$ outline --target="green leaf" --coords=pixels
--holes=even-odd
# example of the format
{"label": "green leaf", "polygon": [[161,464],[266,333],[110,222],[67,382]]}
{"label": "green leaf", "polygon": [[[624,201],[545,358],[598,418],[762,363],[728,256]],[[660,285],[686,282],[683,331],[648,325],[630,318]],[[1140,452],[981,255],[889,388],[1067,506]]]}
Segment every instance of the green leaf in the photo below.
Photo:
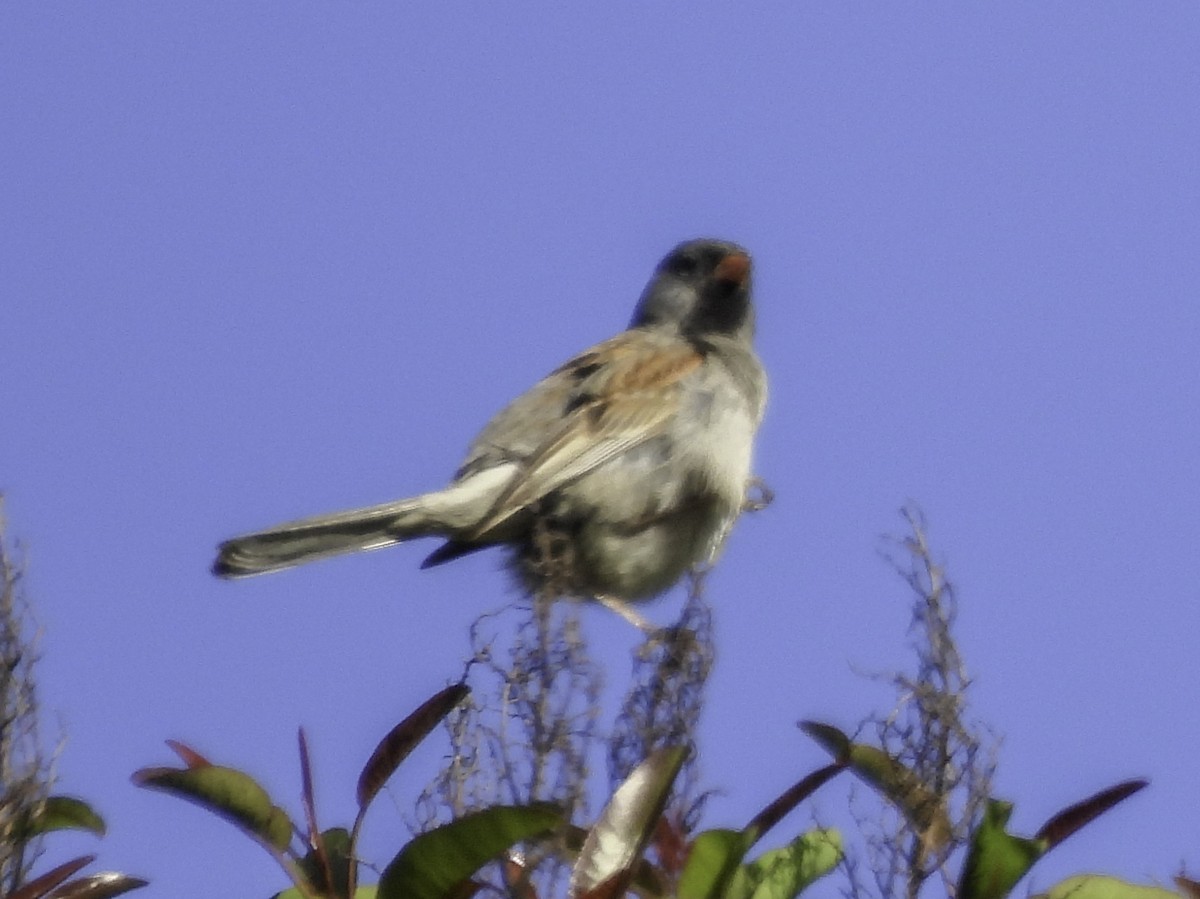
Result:
{"label": "green leaf", "polygon": [[[572,872],[568,893],[572,896],[582,896],[616,879],[628,883],[663,811],[675,779],[689,751],[684,747],[665,747],[652,753],[634,769],[613,795],[587,837]],[[615,895],[620,895],[624,887],[610,886]]]}
{"label": "green leaf", "polygon": [[799,726],[805,733],[816,741],[832,755],[837,762],[849,763],[852,744],[848,736],[841,730],[831,725],[813,721],[802,721]]}
{"label": "green leaf", "polygon": [[361,810],[365,808],[408,755],[470,692],[465,684],[459,683],[443,689],[425,702],[391,730],[376,747],[360,775],[357,787],[357,800]]}
{"label": "green leaf", "polygon": [[698,834],[692,845],[679,880],[677,892],[680,899],[712,899],[724,895],[726,888],[736,873],[754,839],[744,831],[713,829]]}
{"label": "green leaf", "polygon": [[443,899],[482,866],[517,842],[548,836],[563,822],[560,810],[548,804],[542,803],[526,806],[497,806],[467,815],[448,824],[420,835],[407,844],[387,866],[379,883],[378,899]]}
{"label": "green leaf", "polygon": [[99,836],[104,836],[106,830],[105,823],[99,814],[87,803],[77,798],[66,796],[50,796],[35,811],[26,827],[18,829],[20,842],[24,842],[35,836],[55,831],[72,829],[89,831]]}
{"label": "green leaf", "polygon": [[967,857],[964,863],[957,895],[958,899],[1003,899],[1046,850],[1046,842],[1015,836],[1007,832],[1006,827],[1013,810],[1012,803],[989,798],[981,822],[972,835]]}
{"label": "green leaf", "polygon": [[197,804],[231,821],[265,844],[279,850],[285,849],[291,841],[295,829],[286,812],[272,802],[266,791],[246,773],[223,766],[212,765],[205,767],[179,769],[162,767],[141,769],[131,779],[138,786],[165,791]]}
{"label": "green leaf", "polygon": [[322,848],[312,848],[300,862],[300,866],[305,875],[307,882],[313,885],[320,893],[344,897],[348,888],[351,865],[351,840],[349,831],[344,828],[331,828],[318,835]]}
{"label": "green leaf", "polygon": [[1179,894],[1171,890],[1155,886],[1132,884],[1113,877],[1098,875],[1080,875],[1066,879],[1045,892],[1037,895],[1033,899],[1179,899]]}
{"label": "green leaf", "polygon": [[786,846],[765,853],[739,868],[724,899],[793,899],[815,881],[835,869],[843,856],[842,841],[838,831],[831,828],[813,830],[798,837]]}
{"label": "green leaf", "polygon": [[878,747],[850,741],[848,736],[833,726],[817,722],[801,721],[801,728],[829,751],[836,761],[848,765],[860,778],[880,792],[900,810],[921,836],[925,851],[932,854],[944,847],[951,837],[951,824],[944,803],[922,782],[916,773]]}

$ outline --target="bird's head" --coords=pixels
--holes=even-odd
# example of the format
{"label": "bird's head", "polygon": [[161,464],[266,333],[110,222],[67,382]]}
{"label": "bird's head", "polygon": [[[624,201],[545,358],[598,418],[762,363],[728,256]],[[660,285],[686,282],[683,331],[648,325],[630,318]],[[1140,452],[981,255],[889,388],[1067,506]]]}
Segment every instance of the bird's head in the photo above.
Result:
{"label": "bird's head", "polygon": [[636,307],[630,327],[643,328],[673,327],[686,337],[694,338],[719,334],[751,341],[754,325],[751,297],[751,259],[746,250],[734,243],[712,239],[696,239],[679,244],[661,261]]}

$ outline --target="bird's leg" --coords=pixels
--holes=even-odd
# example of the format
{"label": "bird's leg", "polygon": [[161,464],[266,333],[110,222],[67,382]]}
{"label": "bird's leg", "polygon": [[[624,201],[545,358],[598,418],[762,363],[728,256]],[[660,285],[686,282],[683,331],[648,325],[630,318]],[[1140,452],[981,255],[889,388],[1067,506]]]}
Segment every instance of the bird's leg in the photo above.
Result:
{"label": "bird's leg", "polygon": [[659,628],[633,610],[627,603],[612,597],[597,594],[594,599],[606,608],[616,613],[639,629],[648,637],[657,632]]}

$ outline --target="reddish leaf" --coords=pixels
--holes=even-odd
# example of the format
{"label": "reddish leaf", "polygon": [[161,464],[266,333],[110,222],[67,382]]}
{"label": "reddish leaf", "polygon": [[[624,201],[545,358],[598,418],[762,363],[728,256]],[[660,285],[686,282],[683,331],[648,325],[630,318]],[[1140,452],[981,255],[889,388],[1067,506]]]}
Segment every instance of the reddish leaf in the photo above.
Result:
{"label": "reddish leaf", "polygon": [[19,889],[8,895],[5,899],[38,899],[47,895],[56,887],[72,875],[95,860],[95,855],[85,855],[66,862],[29,882]]}
{"label": "reddish leaf", "polygon": [[470,691],[463,682],[446,688],[429,699],[392,729],[377,746],[362,771],[357,786],[357,800],[361,810],[367,806],[405,758]]}
{"label": "reddish leaf", "polygon": [[298,730],[298,745],[302,782],[302,803],[308,831],[308,844],[320,873],[320,883],[327,885],[333,884],[332,870],[317,821],[309,750],[305,730],[301,726]]}
{"label": "reddish leaf", "polygon": [[304,807],[304,814],[308,827],[308,847],[319,852],[323,851],[323,844],[320,838],[320,829],[317,825],[317,805],[312,796],[312,761],[308,755],[308,739],[305,735],[303,726],[296,733],[296,741],[299,745],[300,751],[300,802]]}
{"label": "reddish leaf", "polygon": [[210,766],[211,764],[206,758],[185,744],[181,742],[169,739],[165,741],[167,746],[176,753],[188,768],[197,768]]}
{"label": "reddish leaf", "polygon": [[847,767],[847,763],[839,761],[811,773],[783,793],[757,814],[744,830],[750,837],[751,844],[756,841],[796,807],[801,802],[815,792],[818,788]]}
{"label": "reddish leaf", "polygon": [[1035,839],[1044,841],[1047,850],[1059,844],[1096,818],[1120,802],[1147,786],[1149,781],[1139,779],[1125,782],[1101,791],[1088,798],[1061,811],[1048,820],[1036,834]]}
{"label": "reddish leaf", "polygon": [[1200,883],[1181,874],[1175,877],[1174,881],[1182,892],[1191,899],[1200,899]]}
{"label": "reddish leaf", "polygon": [[104,872],[78,879],[62,885],[50,894],[46,899],[108,899],[148,885],[148,881],[115,872]]}
{"label": "reddish leaf", "polygon": [[525,864],[511,853],[502,864],[504,882],[510,895],[514,896],[518,899],[538,899],[537,891],[529,880],[529,874]]}
{"label": "reddish leaf", "polygon": [[680,824],[665,814],[657,823],[652,842],[658,859],[663,869],[674,879],[682,869],[688,849],[686,837]]}
{"label": "reddish leaf", "polygon": [[577,895],[574,899],[619,899],[625,894],[628,884],[626,883],[627,877],[622,873],[617,873],[592,889]]}
{"label": "reddish leaf", "polygon": [[321,845],[319,828],[316,821],[315,805],[310,757],[305,731],[302,726],[298,730],[298,747],[302,781],[302,802],[308,826],[308,841],[310,848],[318,849]]}

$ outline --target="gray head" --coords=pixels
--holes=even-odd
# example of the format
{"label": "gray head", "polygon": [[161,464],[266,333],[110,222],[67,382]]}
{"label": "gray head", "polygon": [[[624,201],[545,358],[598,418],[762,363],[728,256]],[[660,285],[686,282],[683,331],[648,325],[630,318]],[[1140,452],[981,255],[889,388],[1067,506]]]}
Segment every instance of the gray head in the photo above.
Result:
{"label": "gray head", "polygon": [[630,323],[631,328],[675,326],[686,337],[722,334],[750,342],[754,329],[754,319],[751,301],[751,260],[746,250],[734,243],[712,239],[698,239],[681,243],[663,258],[642,295]]}

